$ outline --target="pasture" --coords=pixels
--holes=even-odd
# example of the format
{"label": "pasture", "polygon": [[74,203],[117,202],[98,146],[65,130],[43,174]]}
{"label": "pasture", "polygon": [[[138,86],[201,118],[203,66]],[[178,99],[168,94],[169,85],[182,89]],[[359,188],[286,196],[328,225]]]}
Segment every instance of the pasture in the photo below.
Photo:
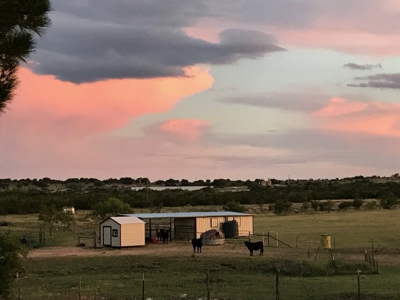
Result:
{"label": "pasture", "polygon": [[[142,281],[144,273],[145,299],[207,299],[207,276],[208,271],[208,287],[212,299],[276,299],[276,269],[280,269],[280,299],[357,299],[357,282],[356,269],[361,268],[360,286],[364,299],[400,299],[400,210],[371,211],[339,212],[282,216],[268,215],[256,215],[254,233],[270,233],[291,246],[276,245],[276,241],[270,241],[270,247],[265,247],[264,256],[250,256],[244,244],[245,239],[226,240],[225,245],[213,246],[203,246],[202,253],[193,254],[192,242],[154,243],[142,247],[125,249],[99,249],[75,247],[77,240],[74,233],[56,226],[52,237],[46,236],[47,247],[31,250],[24,263],[28,276],[18,282],[14,289],[14,297],[21,299],[142,299]],[[37,225],[28,225],[29,221],[36,222],[38,216],[6,216],[13,231],[20,232],[30,229]],[[334,243],[333,255],[341,275],[332,275],[332,262],[328,250],[317,250],[320,243],[321,234],[330,234]],[[364,249],[371,250],[373,243],[375,258],[379,263],[379,274],[372,274],[364,258]],[[95,230],[97,225],[78,215],[73,231],[78,232]],[[263,236],[251,236],[252,241],[262,240]]]}

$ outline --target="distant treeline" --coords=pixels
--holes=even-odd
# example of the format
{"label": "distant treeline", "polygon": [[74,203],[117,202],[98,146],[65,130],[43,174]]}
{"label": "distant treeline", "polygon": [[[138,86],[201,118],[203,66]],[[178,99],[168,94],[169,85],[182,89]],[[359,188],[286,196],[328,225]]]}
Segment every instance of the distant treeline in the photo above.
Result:
{"label": "distant treeline", "polygon": [[[38,213],[43,205],[49,206],[54,205],[58,210],[65,206],[73,206],[79,210],[90,210],[98,203],[112,197],[117,198],[128,204],[133,208],[151,208],[205,205],[224,205],[230,202],[234,202],[242,204],[273,204],[284,201],[292,203],[303,203],[318,200],[351,199],[398,199],[400,195],[400,182],[393,180],[377,183],[372,180],[360,177],[349,180],[289,180],[285,181],[271,180],[272,186],[266,185],[259,180],[239,182],[221,179],[207,183],[211,186],[199,190],[189,191],[179,189],[158,191],[147,189],[135,191],[129,188],[130,183],[126,183],[127,187],[123,188],[114,182],[100,185],[96,185],[96,180],[88,179],[92,184],[84,186],[81,179],[58,182],[47,182],[43,180],[28,180],[29,184],[24,185],[27,181],[0,180],[0,214],[19,214]],[[214,187],[235,186],[236,185],[247,185],[250,191],[225,192]],[[46,186],[33,188],[34,182],[46,182]],[[10,189],[10,184],[23,185],[15,189]],[[64,188],[56,185],[61,184]],[[118,180],[119,185],[122,180]]]}

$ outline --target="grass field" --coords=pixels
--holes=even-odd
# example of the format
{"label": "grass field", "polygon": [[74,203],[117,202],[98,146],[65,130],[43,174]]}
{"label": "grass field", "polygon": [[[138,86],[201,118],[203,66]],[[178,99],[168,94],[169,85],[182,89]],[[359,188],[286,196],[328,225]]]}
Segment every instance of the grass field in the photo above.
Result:
{"label": "grass field", "polygon": [[[227,240],[225,245],[203,247],[203,253],[194,255],[188,242],[174,242],[167,245],[159,244],[150,244],[143,247],[124,249],[87,249],[74,247],[77,241],[76,234],[68,231],[64,233],[61,227],[56,227],[52,237],[47,237],[47,244],[54,247],[32,250],[24,263],[28,276],[14,287],[14,299],[80,299],[98,299],[142,299],[142,276],[145,275],[145,299],[206,299],[207,293],[206,275],[209,271],[209,290],[212,299],[276,299],[276,269],[280,268],[280,299],[357,299],[357,282],[356,269],[365,267],[363,251],[371,249],[373,240],[376,259],[379,263],[379,275],[370,274],[362,269],[360,281],[362,294],[369,294],[361,299],[400,299],[400,209],[341,213],[298,214],[286,216],[260,215],[255,216],[255,233],[270,232],[273,237],[278,231],[278,238],[293,247],[278,246],[271,240],[271,247],[266,249],[263,257],[250,257],[241,240]],[[335,246],[333,252],[336,262],[349,275],[323,276],[324,270],[329,270],[330,256],[326,250],[321,249],[316,256],[321,234],[331,234]],[[6,216],[11,228],[18,233],[40,227],[37,216]],[[74,231],[81,232],[96,229],[96,225],[85,220],[84,215],[78,215]],[[251,237],[255,240],[263,237]]]}

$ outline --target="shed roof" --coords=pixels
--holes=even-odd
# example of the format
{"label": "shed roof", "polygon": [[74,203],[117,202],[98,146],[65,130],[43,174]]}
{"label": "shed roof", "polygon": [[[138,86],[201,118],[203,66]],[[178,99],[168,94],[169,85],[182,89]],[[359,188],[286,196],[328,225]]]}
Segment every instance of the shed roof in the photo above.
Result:
{"label": "shed roof", "polygon": [[[121,224],[125,224],[140,223],[144,223],[141,219],[135,216],[120,216],[116,217],[112,217],[108,218],[111,219],[115,221],[116,223]],[[104,219],[103,223],[105,221]]]}
{"label": "shed roof", "polygon": [[118,215],[121,216],[130,217],[135,216],[141,219],[146,219],[169,218],[184,218],[205,217],[226,217],[233,216],[231,217],[249,216],[253,216],[253,214],[239,213],[238,212],[222,211],[214,212],[216,211],[212,212],[176,212],[154,213],[131,214],[122,214]]}

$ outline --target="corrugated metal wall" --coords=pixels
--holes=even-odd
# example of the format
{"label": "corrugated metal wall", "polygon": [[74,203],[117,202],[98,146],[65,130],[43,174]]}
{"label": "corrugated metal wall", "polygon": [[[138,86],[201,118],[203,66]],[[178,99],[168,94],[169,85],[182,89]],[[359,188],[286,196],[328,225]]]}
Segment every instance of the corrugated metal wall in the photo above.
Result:
{"label": "corrugated metal wall", "polygon": [[221,224],[227,221],[235,220],[238,222],[238,226],[239,236],[247,236],[253,233],[253,216],[249,216],[233,217],[229,216],[227,217],[208,217],[196,218],[196,224],[197,238],[199,238],[201,233],[211,229],[217,229],[222,231]]}
{"label": "corrugated metal wall", "polygon": [[179,240],[190,240],[196,237],[196,219],[194,218],[175,218],[174,221],[174,239]]}
{"label": "corrugated metal wall", "polygon": [[202,233],[208,230],[213,229],[221,230],[221,224],[226,221],[226,217],[204,217],[200,218],[196,218],[196,229],[197,233],[196,237],[199,238],[201,233]]}

